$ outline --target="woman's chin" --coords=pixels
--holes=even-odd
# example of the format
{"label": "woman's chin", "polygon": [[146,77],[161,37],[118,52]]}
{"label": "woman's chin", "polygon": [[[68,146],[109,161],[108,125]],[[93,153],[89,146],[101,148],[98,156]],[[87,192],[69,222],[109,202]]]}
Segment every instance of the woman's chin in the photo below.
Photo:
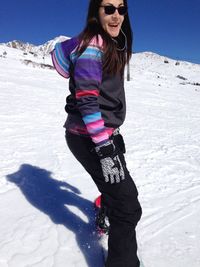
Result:
{"label": "woman's chin", "polygon": [[119,34],[120,33],[120,29],[108,29],[108,31],[107,31],[110,36],[113,37],[117,37]]}

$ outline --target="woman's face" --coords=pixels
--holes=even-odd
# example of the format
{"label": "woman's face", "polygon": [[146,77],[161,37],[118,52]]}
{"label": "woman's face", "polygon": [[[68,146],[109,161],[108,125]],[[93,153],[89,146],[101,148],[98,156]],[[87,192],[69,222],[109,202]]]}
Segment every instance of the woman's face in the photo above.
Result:
{"label": "woman's face", "polygon": [[112,37],[116,37],[119,35],[122,24],[124,20],[124,15],[121,15],[119,14],[117,9],[115,11],[113,14],[109,15],[106,14],[103,6],[113,6],[117,8],[120,7],[120,6],[124,6],[124,4],[123,0],[104,0],[101,2],[101,6],[99,9],[99,16],[100,22],[104,30]]}

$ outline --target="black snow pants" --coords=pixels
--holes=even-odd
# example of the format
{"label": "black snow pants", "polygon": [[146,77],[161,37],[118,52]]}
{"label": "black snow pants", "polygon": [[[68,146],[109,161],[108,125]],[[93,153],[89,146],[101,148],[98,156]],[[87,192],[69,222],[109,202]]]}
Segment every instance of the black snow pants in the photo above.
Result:
{"label": "black snow pants", "polygon": [[102,205],[106,207],[107,215],[108,216],[110,225],[108,243],[108,255],[105,267],[139,267],[140,263],[137,254],[137,245],[135,228],[141,216],[142,212],[140,204],[138,200],[138,191],[127,169],[124,156],[125,148],[122,136],[119,134],[111,137],[114,143],[123,166],[126,178],[119,183],[111,184],[105,182],[101,167],[100,161],[94,150],[94,144],[90,138],[81,136],[66,132],[66,140],[69,148],[78,161],[79,161],[92,178],[102,195]]}

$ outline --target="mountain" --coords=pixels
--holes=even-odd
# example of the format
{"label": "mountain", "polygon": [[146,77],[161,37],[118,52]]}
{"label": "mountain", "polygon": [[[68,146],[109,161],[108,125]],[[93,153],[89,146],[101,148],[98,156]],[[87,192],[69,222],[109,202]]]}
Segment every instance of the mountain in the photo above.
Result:
{"label": "mountain", "polygon": [[[37,46],[29,43],[25,43],[21,41],[17,40],[15,40],[5,43],[0,43],[0,46],[8,47],[17,49],[26,53],[32,54],[36,56],[42,56],[40,57],[48,56],[50,52],[58,41],[59,42],[66,40],[71,38],[70,37],[64,36],[58,36],[51,40],[50,40],[43,44]],[[152,52],[142,52],[140,53],[136,53],[136,55],[140,55],[139,58],[139,64],[144,66],[145,67],[146,65],[151,66],[155,63],[157,64],[158,62],[162,63],[166,63],[172,62],[177,65],[180,65],[180,62],[185,65],[191,66],[200,65],[184,61],[179,60],[175,60]]]}
{"label": "mountain", "polygon": [[[157,78],[161,82],[168,79],[178,79],[182,85],[189,84],[198,86],[200,85],[200,81],[197,81],[196,77],[193,71],[196,70],[198,71],[200,67],[200,64],[196,64],[185,61],[179,61],[151,52],[142,52],[140,53],[134,53],[131,61],[130,62],[130,66],[133,72],[137,72],[150,73]],[[36,46],[32,44],[28,43],[24,43],[20,41],[15,40],[5,43],[0,44],[0,57],[4,57],[11,58],[15,60],[20,60],[24,64],[34,67],[53,69],[50,52],[54,47],[56,43],[69,39],[69,37],[63,36],[58,36],[42,45]]]}
{"label": "mountain", "polygon": [[69,37],[63,36],[59,36],[49,41],[42,45],[36,46],[32,44],[28,43],[24,43],[20,41],[15,40],[7,43],[1,43],[0,46],[0,57],[7,58],[9,58],[13,60],[18,60],[22,62],[23,64],[28,65],[34,67],[42,68],[53,69],[52,63],[50,55],[50,51],[54,48],[55,43],[63,41],[67,39],[69,39]]}
{"label": "mountain", "polygon": [[44,56],[48,55],[53,48],[55,44],[55,43],[63,41],[67,39],[69,39],[69,37],[63,36],[59,36],[49,41],[42,45],[37,46],[29,43],[23,43],[22,41],[14,40],[7,43],[4,43],[2,44],[8,47],[17,49],[21,50],[26,53],[30,53],[39,55]]}

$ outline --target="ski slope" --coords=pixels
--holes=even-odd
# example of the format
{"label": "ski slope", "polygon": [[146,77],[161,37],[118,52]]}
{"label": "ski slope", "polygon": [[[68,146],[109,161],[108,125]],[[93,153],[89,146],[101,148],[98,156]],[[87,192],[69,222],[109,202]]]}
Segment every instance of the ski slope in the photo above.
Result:
{"label": "ski slope", "polygon": [[[64,110],[65,98],[68,93],[68,81],[59,76],[55,71],[27,66],[20,61],[23,57],[22,53],[15,49],[0,46],[0,55],[6,48],[7,56],[0,58],[0,131],[1,142],[0,165],[0,267],[103,267],[103,258],[102,249],[95,231],[93,201],[99,193],[88,175],[70,153],[65,143],[63,126],[66,116]],[[146,267],[200,267],[200,194],[200,87],[192,84],[200,82],[200,66],[185,62],[175,65],[175,60],[167,59],[169,63],[164,63],[165,58],[152,53],[140,53],[133,56],[131,64],[131,82],[125,82],[127,101],[127,115],[125,123],[121,128],[127,147],[126,159],[128,167],[138,188],[140,201],[143,208],[143,216],[137,228],[139,252]],[[179,79],[177,75],[187,78],[187,80]]]}

